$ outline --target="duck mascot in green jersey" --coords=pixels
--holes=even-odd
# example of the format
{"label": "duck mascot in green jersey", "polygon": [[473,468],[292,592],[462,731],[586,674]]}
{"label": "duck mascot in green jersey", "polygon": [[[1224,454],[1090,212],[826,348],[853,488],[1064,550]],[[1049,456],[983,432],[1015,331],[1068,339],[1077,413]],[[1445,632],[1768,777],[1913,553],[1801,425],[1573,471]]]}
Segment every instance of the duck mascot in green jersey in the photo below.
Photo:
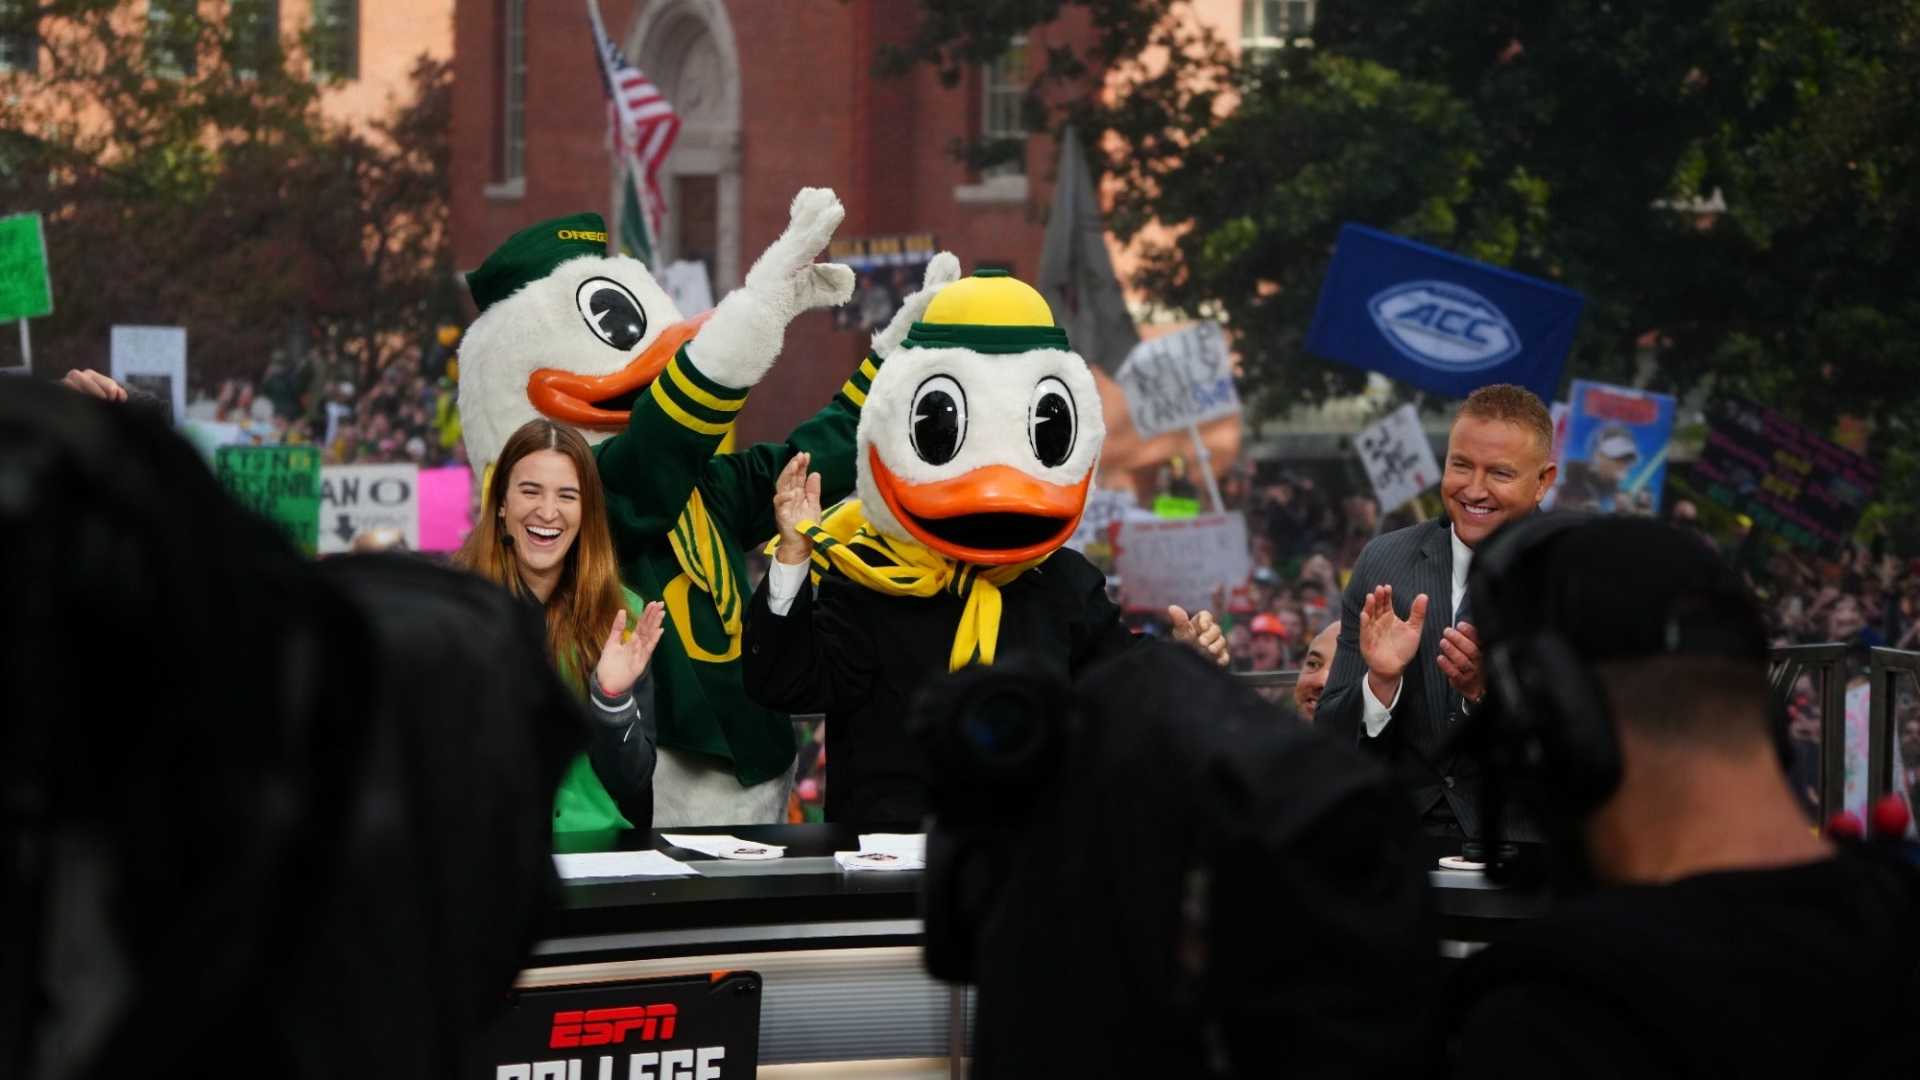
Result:
{"label": "duck mascot in green jersey", "polygon": [[655,784],[655,827],[783,821],[796,745],[789,717],[759,706],[745,695],[739,669],[745,548],[774,535],[770,504],[775,480],[793,455],[807,452],[830,498],[845,496],[855,486],[854,437],[870,382],[939,286],[958,278],[958,261],[944,253],[930,263],[923,290],[907,298],[894,322],[873,337],[872,350],[827,404],[782,441],[719,453],[738,413],[779,353],[787,324],[803,311],[845,303],[855,280],[846,266],[816,262],[845,213],[833,191],[809,188],[793,199],[788,227],[712,312],[686,319],[640,260],[608,253],[606,228],[597,214],[581,214],[535,225],[511,237],[466,279],[481,314],[466,332],[460,354],[459,406],[470,462],[483,478],[508,434],[539,415],[575,426],[593,443],[624,584],[646,599],[665,602],[668,627],[652,661],[660,748]]}

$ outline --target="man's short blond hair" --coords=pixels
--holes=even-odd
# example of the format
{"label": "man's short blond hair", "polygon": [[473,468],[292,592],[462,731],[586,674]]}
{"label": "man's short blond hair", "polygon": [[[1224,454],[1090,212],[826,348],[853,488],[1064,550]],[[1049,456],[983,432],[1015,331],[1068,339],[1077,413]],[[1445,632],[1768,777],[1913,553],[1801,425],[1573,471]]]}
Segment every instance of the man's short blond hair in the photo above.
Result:
{"label": "man's short blond hair", "polygon": [[1545,452],[1551,455],[1554,441],[1552,420],[1549,410],[1540,398],[1528,389],[1513,384],[1491,384],[1473,391],[1459,410],[1456,419],[1470,417],[1481,420],[1505,422],[1515,424],[1536,434]]}

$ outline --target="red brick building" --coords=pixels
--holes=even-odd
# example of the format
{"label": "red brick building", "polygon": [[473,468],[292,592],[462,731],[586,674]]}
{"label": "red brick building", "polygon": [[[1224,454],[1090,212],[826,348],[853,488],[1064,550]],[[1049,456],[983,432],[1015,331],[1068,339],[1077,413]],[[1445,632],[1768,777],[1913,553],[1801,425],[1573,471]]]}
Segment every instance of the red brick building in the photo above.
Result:
{"label": "red brick building", "polygon": [[[957,138],[1002,128],[1010,115],[999,72],[1018,66],[1060,35],[1085,31],[1063,23],[1038,34],[1009,62],[970,73],[957,88],[944,88],[930,67],[896,79],[880,79],[871,69],[878,44],[906,40],[913,6],[896,0],[601,0],[608,33],[661,89],[683,118],[683,131],[660,176],[669,211],[659,254],[706,261],[717,297],[738,284],[754,257],[785,227],[789,200],[802,186],[830,186],[847,206],[840,238],[928,232],[968,268],[990,263],[1030,278],[1038,266],[1056,147],[1051,137],[1029,139],[1024,169],[989,177],[970,173],[949,151]],[[471,269],[511,232],[543,218],[589,209],[610,215],[616,191],[603,95],[584,0],[456,0],[453,222],[458,265]],[[792,324],[782,359],[744,412],[739,436],[747,441],[778,437],[827,400],[865,348],[864,334],[832,329],[828,315],[812,312]]]}

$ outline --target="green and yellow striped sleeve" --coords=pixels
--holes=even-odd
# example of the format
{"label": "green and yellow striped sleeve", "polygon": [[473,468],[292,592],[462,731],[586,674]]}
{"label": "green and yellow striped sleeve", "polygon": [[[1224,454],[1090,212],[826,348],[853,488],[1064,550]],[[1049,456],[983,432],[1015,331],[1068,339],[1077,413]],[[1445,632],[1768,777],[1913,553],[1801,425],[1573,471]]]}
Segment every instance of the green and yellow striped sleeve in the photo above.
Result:
{"label": "green and yellow striped sleeve", "polygon": [[688,359],[686,351],[682,346],[647,392],[670,419],[691,430],[706,435],[723,435],[733,423],[747,399],[748,390],[726,387],[704,376]]}
{"label": "green and yellow striped sleeve", "polygon": [[839,391],[839,395],[847,399],[856,410],[863,407],[872,382],[878,372],[879,359],[870,354],[849,378]]}

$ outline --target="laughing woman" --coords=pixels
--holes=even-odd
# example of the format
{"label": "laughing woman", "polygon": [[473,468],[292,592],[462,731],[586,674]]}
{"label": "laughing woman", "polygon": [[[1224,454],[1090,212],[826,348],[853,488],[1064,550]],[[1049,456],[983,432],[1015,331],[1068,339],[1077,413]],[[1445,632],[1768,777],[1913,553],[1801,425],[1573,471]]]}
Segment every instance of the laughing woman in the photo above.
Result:
{"label": "laughing woman", "polygon": [[456,561],[543,608],[554,665],[589,700],[594,733],[587,753],[576,759],[555,795],[553,828],[556,835],[619,828],[651,828],[656,729],[647,665],[663,631],[664,607],[659,601],[646,604],[620,585],[599,476],[585,440],[570,428],[540,418],[523,425],[508,439],[497,460],[480,518]]}

